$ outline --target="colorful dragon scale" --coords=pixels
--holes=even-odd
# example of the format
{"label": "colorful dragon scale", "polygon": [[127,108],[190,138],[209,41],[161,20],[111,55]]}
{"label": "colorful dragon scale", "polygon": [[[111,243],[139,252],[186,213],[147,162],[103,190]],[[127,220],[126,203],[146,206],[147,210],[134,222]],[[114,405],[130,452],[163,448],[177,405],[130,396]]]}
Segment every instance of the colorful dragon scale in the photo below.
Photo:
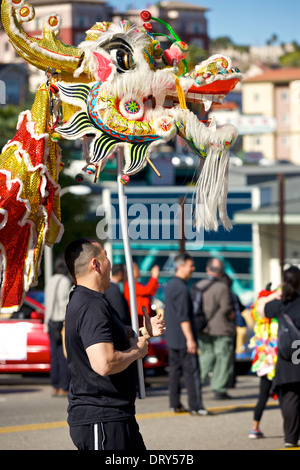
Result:
{"label": "colorful dragon scale", "polygon": [[[219,220],[227,230],[231,224],[226,212],[228,153],[237,136],[237,130],[229,124],[218,130],[213,122],[207,125],[187,108],[186,102],[199,103],[199,117],[208,111],[212,103],[220,103],[243,77],[237,69],[232,69],[228,58],[216,54],[190,71],[177,75],[182,63],[185,67],[188,48],[168,26],[174,40],[169,50],[163,51],[149,24],[153,19],[149,12],[142,12],[141,17],[149,18],[143,27],[131,26],[127,20],[120,23],[98,22],[87,31],[86,40],[77,46],[64,45],[58,38],[61,24],[60,16],[54,12],[45,19],[41,38],[30,36],[22,29],[21,24],[34,18],[34,8],[23,0],[3,0],[1,6],[2,23],[11,43],[18,54],[30,64],[46,72],[44,81],[37,91],[36,100],[32,110],[21,114],[16,136],[3,150],[0,160],[0,192],[6,196],[0,199],[0,233],[1,307],[2,311],[17,309],[21,302],[25,291],[37,280],[40,259],[44,243],[51,245],[60,239],[62,228],[60,220],[58,175],[60,168],[60,150],[57,142],[61,138],[73,140],[80,138],[89,149],[85,154],[84,171],[93,166],[95,173],[103,169],[108,158],[121,146],[124,150],[124,178],[139,172],[150,160],[151,152],[157,145],[168,141],[177,135],[183,138],[199,157],[200,175],[196,187],[195,225],[210,230],[218,230]],[[17,232],[22,240],[22,260],[12,254],[19,241]],[[18,273],[13,282],[9,273],[15,268],[18,259]]]}
{"label": "colorful dragon scale", "polygon": [[48,130],[49,108],[49,95],[45,86],[41,86],[37,91],[35,101],[31,110],[20,114],[16,133],[13,139],[6,144],[0,156],[0,259],[1,281],[1,313],[11,313],[18,310],[23,300],[24,294],[31,286],[37,284],[43,247],[46,242],[50,247],[60,239],[63,232],[63,227],[60,221],[60,205],[58,177],[60,169],[60,151],[57,144],[50,139]]}

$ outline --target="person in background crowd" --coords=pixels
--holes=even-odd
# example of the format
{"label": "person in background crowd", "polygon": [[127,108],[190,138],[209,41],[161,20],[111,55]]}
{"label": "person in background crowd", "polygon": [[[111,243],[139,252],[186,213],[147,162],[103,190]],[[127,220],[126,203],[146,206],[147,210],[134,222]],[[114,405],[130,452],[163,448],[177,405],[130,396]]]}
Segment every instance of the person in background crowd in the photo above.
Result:
{"label": "person in background crowd", "polygon": [[118,313],[125,325],[131,325],[130,317],[129,308],[123,294],[120,289],[119,284],[125,282],[126,276],[126,270],[122,264],[117,264],[112,266],[110,284],[109,288],[105,291],[104,295],[110,304]]}
{"label": "person in background crowd", "polygon": [[51,365],[50,377],[53,390],[53,396],[64,396],[68,394],[69,384],[69,374],[66,359],[63,350],[62,335],[63,325],[65,320],[66,308],[68,302],[71,285],[71,281],[68,275],[68,269],[63,259],[60,258],[56,260],[54,269],[55,273],[49,280],[45,289],[45,331],[48,332],[50,341]]}
{"label": "person in background crowd", "polygon": [[[300,434],[300,368],[298,360],[288,359],[284,358],[280,349],[280,329],[283,316],[284,313],[290,317],[296,328],[300,329],[300,270],[297,266],[292,266],[284,271],[284,281],[282,286],[282,290],[276,290],[271,296],[259,298],[258,307],[260,315],[270,319],[277,318],[279,327],[278,340],[278,355],[272,387],[273,391],[278,394],[280,406],[283,418],[283,424],[286,447],[297,447]],[[296,349],[295,348],[296,356],[298,358]]]}
{"label": "person in background crowd", "polygon": [[[242,315],[242,313],[245,308],[237,294],[233,291],[232,286],[233,282],[229,275],[224,272],[222,279],[229,286],[231,294],[233,309],[234,314],[235,318],[235,323],[236,327],[245,328],[247,323]],[[237,331],[233,339],[234,345],[232,355],[233,371],[232,375],[229,380],[228,384],[228,388],[234,388],[236,384],[236,367],[235,356],[237,344]]]}
{"label": "person in background crowd", "polygon": [[[158,279],[160,270],[158,266],[154,266],[151,270],[151,277],[148,282],[147,285],[143,285],[137,281],[140,277],[140,270],[137,263],[135,261],[133,264],[133,273],[135,281],[136,300],[138,317],[139,327],[142,327],[143,323],[143,306],[145,307],[149,316],[153,313],[151,307],[151,299],[155,294],[157,290],[158,286]],[[127,280],[124,286],[124,296],[127,302],[130,310],[130,304],[129,285]]]}
{"label": "person in background crowd", "polygon": [[227,393],[228,383],[233,371],[233,366],[232,357],[234,349],[234,338],[236,333],[235,324],[235,316],[233,308],[231,292],[229,287],[222,279],[224,272],[224,265],[223,261],[217,258],[208,260],[206,268],[207,278],[198,282],[195,287],[203,291],[202,302],[202,307],[208,323],[206,327],[202,331],[198,331],[198,344],[200,352],[199,358],[202,384],[207,380],[209,373],[212,373],[210,385],[215,394],[215,399],[220,400],[231,398]]}
{"label": "person in background crowd", "polygon": [[264,435],[260,429],[260,425],[263,413],[268,400],[271,394],[275,399],[277,394],[271,393],[272,385],[275,374],[275,370],[277,359],[277,346],[278,324],[278,320],[275,318],[270,319],[260,315],[258,308],[258,304],[262,305],[260,299],[264,297],[263,303],[273,299],[275,291],[271,291],[271,287],[269,284],[265,289],[260,292],[257,299],[252,308],[252,316],[255,322],[254,327],[254,334],[250,341],[249,347],[253,349],[251,370],[260,378],[259,389],[259,395],[257,403],[254,410],[253,423],[252,428],[249,433],[248,437],[252,439],[262,438]]}
{"label": "person in background crowd", "polygon": [[183,373],[188,395],[189,411],[192,416],[204,416],[209,414],[207,410],[203,407],[199,365],[197,354],[197,341],[196,330],[194,322],[193,305],[187,282],[191,277],[195,269],[193,258],[189,255],[184,253],[176,256],[174,263],[176,271],[174,278],[170,280],[165,289],[165,303],[164,316],[166,327],[166,340],[169,351],[169,390],[170,410],[176,412],[186,411],[180,401],[180,378]]}

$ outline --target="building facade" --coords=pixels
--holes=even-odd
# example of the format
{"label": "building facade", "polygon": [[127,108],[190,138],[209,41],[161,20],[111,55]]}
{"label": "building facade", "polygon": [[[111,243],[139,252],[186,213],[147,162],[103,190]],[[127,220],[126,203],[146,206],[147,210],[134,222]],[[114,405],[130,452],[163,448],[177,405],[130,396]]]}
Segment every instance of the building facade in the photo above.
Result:
{"label": "building facade", "polygon": [[27,67],[23,64],[7,63],[9,64],[0,64],[0,105],[13,104],[11,105],[24,104],[28,94],[28,72]]}
{"label": "building facade", "polygon": [[299,105],[300,99],[300,68],[283,68],[279,69],[269,69],[261,74],[244,80],[242,87],[242,111],[244,115],[258,115],[276,119],[276,128],[274,132],[270,132],[257,134],[250,134],[243,136],[243,150],[246,152],[260,152],[264,158],[274,161],[287,161],[296,164],[300,164],[300,109]]}
{"label": "building facade", "polygon": [[[253,283],[256,296],[270,281],[272,284],[272,288],[276,288],[282,282],[281,273],[281,264],[285,269],[292,265],[300,266],[299,233],[300,215],[299,217],[300,200],[297,195],[300,181],[300,175],[295,172],[294,176],[290,173],[284,173],[283,180],[283,199],[280,203],[280,189],[279,191],[280,179],[275,173],[280,172],[280,168],[273,166],[273,173],[275,178],[271,181],[252,187],[255,192],[255,203],[251,209],[238,211],[234,215],[234,222],[239,226],[245,224],[245,228],[252,224],[253,244]],[[279,233],[283,232],[283,240]]]}

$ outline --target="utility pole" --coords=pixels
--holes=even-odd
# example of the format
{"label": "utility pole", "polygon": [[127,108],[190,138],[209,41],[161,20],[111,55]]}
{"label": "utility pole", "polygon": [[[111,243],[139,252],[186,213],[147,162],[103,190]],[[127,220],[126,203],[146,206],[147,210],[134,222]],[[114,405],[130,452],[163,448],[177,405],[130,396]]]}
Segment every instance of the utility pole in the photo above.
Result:
{"label": "utility pole", "polygon": [[278,182],[279,214],[279,257],[281,273],[281,280],[283,283],[283,278],[285,258],[285,237],[284,214],[285,205],[284,200],[284,174],[278,174]]}
{"label": "utility pole", "polygon": [[182,196],[179,200],[179,202],[181,210],[181,215],[179,223],[180,223],[179,232],[180,239],[179,242],[179,251],[180,253],[184,253],[185,251],[185,217],[184,208],[185,198],[183,197]]}

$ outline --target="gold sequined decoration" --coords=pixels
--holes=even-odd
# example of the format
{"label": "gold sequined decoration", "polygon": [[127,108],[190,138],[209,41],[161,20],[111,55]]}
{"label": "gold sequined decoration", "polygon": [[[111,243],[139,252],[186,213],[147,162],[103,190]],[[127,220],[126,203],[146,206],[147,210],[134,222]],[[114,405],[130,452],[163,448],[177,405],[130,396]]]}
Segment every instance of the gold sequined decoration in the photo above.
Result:
{"label": "gold sequined decoration", "polygon": [[[23,113],[23,120],[15,137],[4,147],[3,152],[0,156],[0,168],[9,171],[12,179],[17,178],[22,182],[20,198],[29,202],[30,214],[28,218],[34,225],[37,238],[33,255],[34,263],[34,274],[29,267],[27,275],[30,279],[31,275],[37,282],[40,260],[44,243],[51,245],[55,243],[62,229],[60,221],[61,216],[58,179],[60,168],[60,151],[57,143],[51,141],[50,137],[51,131],[48,126],[49,114],[49,96],[46,85],[42,85],[37,91],[36,97],[30,113],[32,119],[27,121],[26,132],[24,129],[24,143],[21,137],[22,125],[28,116]],[[47,194],[42,194],[42,185],[46,185],[45,191],[52,192],[52,199],[49,203]],[[35,161],[31,160],[35,154],[40,158]],[[45,150],[45,145],[49,147],[49,152]],[[31,138],[27,138],[30,131]],[[22,146],[22,152],[19,151]]]}
{"label": "gold sequined decoration", "polygon": [[1,16],[4,29],[7,34],[12,45],[18,54],[27,62],[39,69],[44,70],[54,68],[61,71],[62,79],[69,82],[89,82],[90,78],[84,74],[81,74],[80,79],[73,76],[79,62],[80,57],[80,53],[77,47],[63,44],[57,37],[57,31],[49,29],[51,25],[44,25],[42,39],[27,35],[20,25],[16,17],[15,7],[11,5],[9,0],[3,0],[1,6]]}

